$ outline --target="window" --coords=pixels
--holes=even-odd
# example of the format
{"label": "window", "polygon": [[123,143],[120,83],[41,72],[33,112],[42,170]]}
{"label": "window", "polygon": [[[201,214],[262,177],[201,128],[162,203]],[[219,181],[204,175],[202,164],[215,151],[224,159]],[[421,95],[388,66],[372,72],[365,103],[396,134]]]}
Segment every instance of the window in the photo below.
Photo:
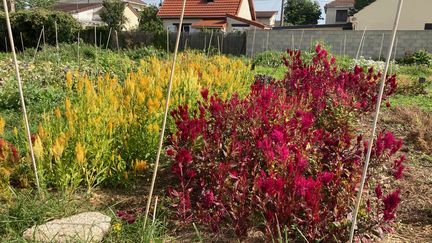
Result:
{"label": "window", "polygon": [[336,22],[347,22],[348,14],[348,10],[336,10]]}
{"label": "window", "polygon": [[[182,26],[182,32],[190,32],[191,27],[191,23],[184,23]],[[178,31],[179,27],[178,29],[179,26],[179,23],[174,23],[173,25],[175,26]]]}
{"label": "window", "polygon": [[425,26],[425,30],[432,30],[432,23],[426,23]]}

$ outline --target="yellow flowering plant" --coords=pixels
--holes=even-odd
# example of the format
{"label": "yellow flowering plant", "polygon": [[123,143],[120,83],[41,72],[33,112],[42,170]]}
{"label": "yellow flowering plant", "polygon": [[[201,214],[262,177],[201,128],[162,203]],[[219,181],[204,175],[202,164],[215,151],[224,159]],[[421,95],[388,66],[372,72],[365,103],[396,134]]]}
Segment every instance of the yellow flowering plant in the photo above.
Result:
{"label": "yellow flowering plant", "polygon": [[[79,186],[86,186],[88,190],[100,184],[126,184],[128,179],[150,167],[156,152],[170,70],[170,61],[153,57],[142,61],[136,71],[129,72],[123,81],[109,74],[92,78],[78,72],[69,71],[66,75],[67,96],[61,106],[43,115],[43,120],[39,127],[34,145],[42,178],[46,185],[66,190],[72,190]],[[201,90],[205,87],[211,92],[216,92],[224,99],[237,92],[240,96],[246,94],[254,78],[249,66],[238,60],[220,56],[207,56],[194,53],[183,53],[179,55],[173,86],[171,107],[182,105],[195,106]],[[174,129],[172,122],[167,129]]]}

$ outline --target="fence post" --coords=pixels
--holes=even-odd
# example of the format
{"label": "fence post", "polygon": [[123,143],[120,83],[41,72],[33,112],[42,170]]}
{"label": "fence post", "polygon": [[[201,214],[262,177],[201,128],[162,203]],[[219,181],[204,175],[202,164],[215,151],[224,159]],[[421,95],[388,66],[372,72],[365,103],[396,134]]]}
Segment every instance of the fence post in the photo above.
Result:
{"label": "fence post", "polygon": [[8,46],[7,37],[5,37],[4,41],[5,39],[5,51],[8,52]]}
{"label": "fence post", "polygon": [[266,45],[266,51],[268,51],[269,39],[270,31],[272,30],[268,30],[267,32]]}
{"label": "fence post", "polygon": [[207,51],[207,55],[209,55],[211,47],[213,35],[213,29],[211,32],[208,48]]}
{"label": "fence post", "polygon": [[254,54],[255,40],[256,31],[256,27],[254,27],[253,38],[252,43],[251,54],[251,58],[253,58]]}
{"label": "fence post", "polygon": [[301,50],[302,43],[304,34],[304,30],[303,28],[301,35],[300,42],[299,40],[299,45],[298,49]]}
{"label": "fence post", "polygon": [[112,29],[111,27],[109,30],[109,32],[106,44],[106,48],[104,49],[108,49],[108,46],[110,41]]}
{"label": "fence post", "polygon": [[45,48],[46,43],[45,34],[45,29],[44,24],[42,28],[43,36],[43,45]]}
{"label": "fence post", "polygon": [[117,49],[117,53],[119,53],[120,52],[119,47],[118,32],[116,29],[115,31],[116,45]]}
{"label": "fence post", "polygon": [[78,32],[77,41],[77,55],[78,67],[80,70],[80,43],[79,45],[80,41],[80,31]]}
{"label": "fence post", "polygon": [[39,37],[38,40],[37,44],[33,58],[32,62],[33,61],[34,63],[36,56],[39,46],[42,36],[43,32],[43,29],[42,29]]}
{"label": "fence post", "polygon": [[361,37],[359,45],[356,56],[355,61],[356,65],[359,57],[359,56],[363,40],[365,35],[366,30],[366,26],[363,31],[362,37]]}
{"label": "fence post", "polygon": [[346,48],[347,34],[345,34],[344,39],[344,40],[343,54],[345,57],[346,53]]}
{"label": "fence post", "polygon": [[23,39],[22,32],[20,32],[20,36],[21,42],[22,51],[24,52],[25,48],[24,47],[24,43]]}

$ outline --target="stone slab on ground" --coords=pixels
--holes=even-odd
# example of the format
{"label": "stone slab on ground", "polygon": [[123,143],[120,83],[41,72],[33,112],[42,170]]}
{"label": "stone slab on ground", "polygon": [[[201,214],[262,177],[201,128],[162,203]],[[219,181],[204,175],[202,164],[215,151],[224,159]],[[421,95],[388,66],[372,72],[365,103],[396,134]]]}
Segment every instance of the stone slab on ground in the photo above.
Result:
{"label": "stone slab on ground", "polygon": [[98,212],[87,212],[60,219],[56,219],[41,225],[32,227],[24,231],[23,235],[24,239],[31,241],[42,242],[101,242],[106,234],[109,232],[111,225],[111,217],[110,217]]}

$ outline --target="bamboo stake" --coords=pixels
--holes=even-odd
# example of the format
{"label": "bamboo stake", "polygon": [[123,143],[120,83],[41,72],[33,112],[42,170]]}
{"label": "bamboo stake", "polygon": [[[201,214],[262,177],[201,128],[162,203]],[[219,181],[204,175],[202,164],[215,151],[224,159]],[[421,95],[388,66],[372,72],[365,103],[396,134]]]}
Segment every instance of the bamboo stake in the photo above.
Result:
{"label": "bamboo stake", "polygon": [[380,48],[379,55],[379,60],[378,58],[379,62],[381,60],[381,56],[383,47],[384,39],[385,34],[383,33],[382,35]]}
{"label": "bamboo stake", "polygon": [[346,53],[346,48],[347,34],[345,34],[344,39],[344,40],[343,54],[345,57]]}
{"label": "bamboo stake", "polygon": [[221,54],[220,43],[220,39],[218,34],[217,39],[218,52],[219,56]]}
{"label": "bamboo stake", "polygon": [[24,45],[23,37],[22,32],[20,32],[20,36],[21,42],[22,51],[24,51],[25,50]]}
{"label": "bamboo stake", "polygon": [[120,51],[119,47],[118,32],[119,31],[115,30],[116,45],[116,46],[118,54]]}
{"label": "bamboo stake", "polygon": [[298,49],[301,50],[302,43],[304,35],[304,30],[303,28],[301,35],[300,42],[299,40],[299,45]]}
{"label": "bamboo stake", "polygon": [[95,24],[94,29],[94,46],[96,49],[97,45],[97,28]]}
{"label": "bamboo stake", "polygon": [[42,28],[43,36],[43,45],[45,48],[46,43],[45,34],[45,29],[44,24]]}
{"label": "bamboo stake", "polygon": [[397,53],[398,42],[398,38],[397,37],[395,43],[394,54],[393,59],[390,66],[390,74],[394,73],[393,72],[393,66],[394,66],[396,62],[395,61]]}
{"label": "bamboo stake", "polygon": [[[145,229],[148,216],[153,193],[154,187],[156,180],[157,174],[163,143],[163,141],[166,125],[168,115],[170,98],[173,80],[175,69],[178,50],[180,40],[181,32],[180,29],[177,33],[177,37],[176,39],[173,60],[169,80],[165,106],[164,116],[162,125],[162,129],[160,135],[158,148],[156,160],[153,173],[152,180],[148,197],[147,202],[144,221],[143,226]],[[186,0],[183,0],[182,9],[181,13],[179,26],[182,26],[183,22],[184,15],[186,3]],[[5,1],[7,0],[2,0]]]}
{"label": "bamboo stake", "polygon": [[256,27],[254,27],[253,38],[252,43],[251,54],[251,58],[253,58],[254,54],[255,39],[256,35]]}
{"label": "bamboo stake", "polygon": [[266,46],[266,51],[268,51],[269,40],[270,30],[267,31]]}
{"label": "bamboo stake", "polygon": [[294,48],[294,34],[292,34],[291,37],[291,50],[294,50],[295,46]]}
{"label": "bamboo stake", "polygon": [[167,54],[169,54],[169,30],[167,27]]}
{"label": "bamboo stake", "polygon": [[109,44],[111,36],[112,28],[111,29],[110,27],[109,32],[106,44],[106,48],[104,49],[108,49]]}
{"label": "bamboo stake", "polygon": [[361,37],[359,45],[356,56],[355,61],[356,65],[357,64],[361,48],[361,47],[364,37],[366,30],[366,26],[363,31],[362,37]]}
{"label": "bamboo stake", "polygon": [[207,51],[207,55],[209,55],[212,42],[213,34],[213,29],[211,32],[208,48]]}
{"label": "bamboo stake", "polygon": [[39,47],[43,32],[42,33],[43,29],[42,29],[39,37],[38,40],[37,44],[33,58],[32,62],[33,61],[34,63],[36,56],[37,52]]}
{"label": "bamboo stake", "polygon": [[354,238],[354,232],[356,227],[357,217],[361,200],[362,193],[363,191],[370,159],[374,140],[376,131],[377,124],[379,116],[381,103],[386,81],[388,69],[393,47],[395,40],[399,22],[401,12],[403,3],[403,0],[399,0],[399,3],[394,23],[392,37],[390,42],[390,46],[388,51],[385,69],[383,74],[376,106],[376,110],[374,120],[372,126],[372,131],[368,145],[368,149],[366,159],[362,173],[361,181],[356,200],[355,208],[353,213],[353,217],[350,234],[350,238],[349,242],[352,243]]}
{"label": "bamboo stake", "polygon": [[156,219],[156,215],[158,203],[158,196],[155,196],[155,201],[153,213],[153,217],[152,219],[153,223],[154,223]]}
{"label": "bamboo stake", "polygon": [[14,45],[14,43],[11,26],[7,4],[6,0],[3,0],[4,12],[5,12],[6,24],[12,52],[13,57],[14,61],[15,71],[17,79],[20,98],[23,114],[26,130],[30,154],[35,175],[35,180],[38,192],[41,194],[38,172],[35,158],[33,148],[31,137],[30,127],[27,115],[26,107],[24,97],[21,78],[18,63]]}
{"label": "bamboo stake", "polygon": [[77,56],[78,64],[78,68],[80,68],[80,44],[79,46],[80,40],[80,32],[78,32],[77,41]]}
{"label": "bamboo stake", "polygon": [[56,20],[54,23],[55,25],[55,37],[56,45],[57,59],[57,63],[61,62],[60,61],[59,49],[58,38],[58,28]]}

